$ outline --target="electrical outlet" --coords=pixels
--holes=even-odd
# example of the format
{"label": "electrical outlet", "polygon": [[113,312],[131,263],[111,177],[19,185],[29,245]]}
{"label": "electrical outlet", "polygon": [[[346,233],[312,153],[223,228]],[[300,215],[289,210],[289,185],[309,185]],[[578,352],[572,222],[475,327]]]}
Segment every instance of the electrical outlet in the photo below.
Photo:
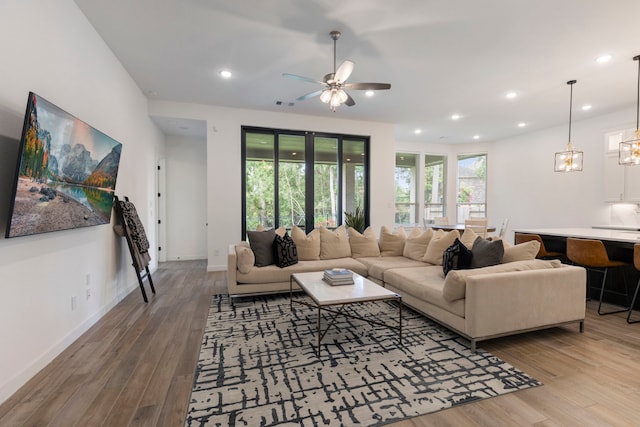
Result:
{"label": "electrical outlet", "polygon": [[77,305],[77,297],[74,295],[72,295],[71,298],[71,309],[72,311],[76,309]]}
{"label": "electrical outlet", "polygon": [[91,290],[92,289],[88,288],[86,290],[86,299],[89,300],[91,296]]}

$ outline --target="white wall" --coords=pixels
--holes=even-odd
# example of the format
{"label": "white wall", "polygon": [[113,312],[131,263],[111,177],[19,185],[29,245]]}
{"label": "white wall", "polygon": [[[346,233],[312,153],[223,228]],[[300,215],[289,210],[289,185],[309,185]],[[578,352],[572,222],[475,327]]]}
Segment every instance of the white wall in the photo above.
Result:
{"label": "white wall", "polygon": [[[156,247],[153,224],[154,206],[156,147],[164,142],[162,135],[148,117],[146,98],[89,23],[72,0],[24,0],[5,2],[0,7],[0,56],[3,62],[0,82],[0,133],[12,139],[0,139],[0,145],[19,139],[28,92],[33,91],[122,143],[123,147],[116,194],[129,196],[138,209],[152,246]],[[137,286],[129,254],[123,239],[116,237],[110,225],[99,226],[0,240],[0,402],[4,400],[87,329],[109,309]],[[8,196],[12,182],[0,181],[0,210],[8,210]],[[13,156],[0,156],[0,170],[14,169],[17,159]],[[71,295],[77,295],[78,307],[72,312]],[[17,146],[13,147],[1,153],[16,152]],[[6,215],[0,225],[4,235]],[[91,298],[85,297],[87,287],[91,289]]]}
{"label": "white wall", "polygon": [[[496,142],[490,156],[490,205],[499,218],[510,217],[510,230],[521,228],[574,226],[579,227],[613,223],[614,205],[604,202],[604,171],[605,133],[614,130],[634,127],[635,108],[572,123],[572,141],[574,148],[584,152],[584,167],[582,172],[560,173],[553,172],[554,152],[565,150],[567,138],[567,125],[560,126]],[[512,240],[512,232],[506,237]]]}
{"label": "white wall", "polygon": [[346,120],[337,118],[324,118],[300,115],[199,105],[152,100],[149,105],[149,113],[153,116],[198,119],[207,120],[208,222],[208,270],[226,270],[226,254],[228,245],[241,239],[241,154],[240,150],[241,130],[242,125],[287,129],[365,135],[371,136],[371,224],[375,229],[383,225],[393,226],[394,216],[394,160],[395,146],[393,134],[393,126],[389,124]]}
{"label": "white wall", "polygon": [[167,260],[184,260],[207,259],[207,174],[206,139],[187,137],[167,136],[165,152],[166,158],[165,168],[166,190],[164,195],[166,206],[166,249]]}
{"label": "white wall", "polygon": [[456,158],[458,154],[479,153],[488,152],[488,186],[487,195],[489,224],[498,227],[506,217],[510,222],[506,239],[513,241],[513,229],[575,226],[582,227],[604,224],[640,225],[640,216],[635,205],[610,204],[604,202],[604,170],[605,132],[634,128],[635,108],[621,111],[571,123],[573,147],[584,152],[584,168],[582,172],[566,173],[553,172],[554,153],[566,149],[568,123],[563,125],[492,142],[447,145],[437,144],[398,142],[397,151],[448,155],[447,202],[450,216],[455,217],[456,189]]}

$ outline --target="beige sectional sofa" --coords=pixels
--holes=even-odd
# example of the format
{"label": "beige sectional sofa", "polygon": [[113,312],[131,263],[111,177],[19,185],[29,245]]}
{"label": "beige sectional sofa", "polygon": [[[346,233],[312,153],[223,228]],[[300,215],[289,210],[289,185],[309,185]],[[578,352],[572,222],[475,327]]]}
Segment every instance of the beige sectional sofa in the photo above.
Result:
{"label": "beige sectional sofa", "polygon": [[[476,343],[482,340],[575,322],[582,333],[585,315],[585,268],[562,264],[558,261],[535,260],[538,242],[529,242],[514,246],[505,244],[500,264],[471,269],[453,270],[444,275],[442,264],[443,251],[459,237],[464,246],[471,249],[477,236],[469,229],[460,237],[458,232],[435,232],[431,229],[414,231],[407,237],[402,229],[393,232],[383,227],[379,238],[369,229],[363,234],[343,230],[314,230],[315,236],[304,235],[300,230],[292,230],[293,240],[310,259],[302,259],[296,264],[283,268],[273,265],[258,267],[252,265],[251,248],[246,242],[229,246],[227,279],[230,296],[289,291],[289,278],[292,273],[318,271],[330,268],[347,268],[401,295],[405,304],[470,340],[470,348],[475,351]],[[345,240],[352,256],[331,258],[331,251],[345,255]],[[322,251],[317,246],[322,244],[322,236],[327,240]],[[309,241],[315,239],[313,243],[315,249],[309,251]]]}

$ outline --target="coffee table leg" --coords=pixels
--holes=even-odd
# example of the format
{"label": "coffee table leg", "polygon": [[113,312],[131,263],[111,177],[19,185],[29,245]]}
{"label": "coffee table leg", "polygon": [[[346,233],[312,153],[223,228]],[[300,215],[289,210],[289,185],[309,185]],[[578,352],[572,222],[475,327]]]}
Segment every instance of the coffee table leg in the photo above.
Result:
{"label": "coffee table leg", "polygon": [[398,300],[399,310],[399,342],[401,346],[402,344],[402,300],[400,296]]}
{"label": "coffee table leg", "polygon": [[320,356],[321,344],[321,308],[322,307],[318,306],[317,323],[317,332],[318,336],[317,349],[317,353],[318,357]]}

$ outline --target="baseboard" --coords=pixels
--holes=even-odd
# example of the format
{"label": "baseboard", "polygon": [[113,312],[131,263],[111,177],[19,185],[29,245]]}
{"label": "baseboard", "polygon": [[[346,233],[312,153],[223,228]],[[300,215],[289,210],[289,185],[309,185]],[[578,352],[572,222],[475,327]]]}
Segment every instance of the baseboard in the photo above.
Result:
{"label": "baseboard", "polygon": [[207,267],[207,271],[209,272],[226,271],[227,269],[227,265],[208,265]]}
{"label": "baseboard", "polygon": [[138,288],[137,282],[130,285],[126,291],[117,293],[114,298],[85,320],[67,334],[58,342],[46,350],[30,364],[27,368],[20,372],[0,386],[0,404],[4,402],[9,398],[32,378],[50,363],[99,320],[114,307],[127,296]]}

